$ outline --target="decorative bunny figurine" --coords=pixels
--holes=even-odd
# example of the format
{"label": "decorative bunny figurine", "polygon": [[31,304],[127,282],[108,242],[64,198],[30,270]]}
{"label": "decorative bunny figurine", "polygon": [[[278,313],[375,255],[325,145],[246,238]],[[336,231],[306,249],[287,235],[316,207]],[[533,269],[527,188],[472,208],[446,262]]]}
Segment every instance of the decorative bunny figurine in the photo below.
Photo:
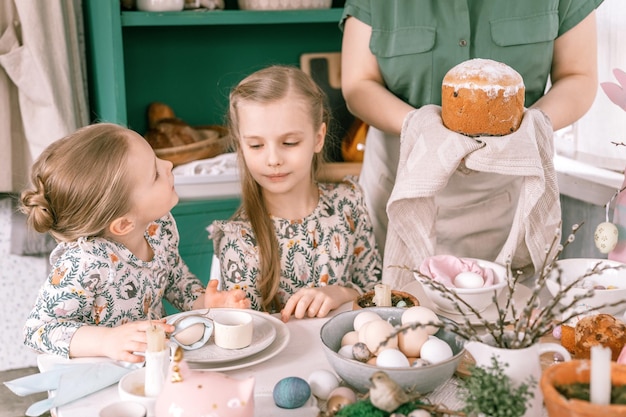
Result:
{"label": "decorative bunny figurine", "polygon": [[254,389],[255,381],[253,377],[242,380],[235,379],[219,372],[197,371],[191,370],[183,359],[183,351],[180,346],[176,348],[169,374],[155,405],[156,417],[254,417]]}
{"label": "decorative bunny figurine", "polygon": [[[621,187],[617,192],[612,223],[616,226],[618,235],[616,246],[608,253],[608,259],[626,263],[626,193],[622,192],[626,187],[626,178]],[[600,84],[607,97],[615,104],[626,111],[626,72],[619,69],[614,69],[613,73],[619,84],[611,82],[604,82]],[[608,221],[608,212],[607,214],[607,223]],[[610,201],[606,206],[610,205]]]}

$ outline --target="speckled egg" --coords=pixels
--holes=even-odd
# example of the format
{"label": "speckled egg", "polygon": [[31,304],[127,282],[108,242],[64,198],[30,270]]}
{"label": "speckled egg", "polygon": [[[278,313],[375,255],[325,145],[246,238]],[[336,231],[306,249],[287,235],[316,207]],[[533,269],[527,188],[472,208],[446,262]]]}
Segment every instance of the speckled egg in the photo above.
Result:
{"label": "speckled egg", "polygon": [[319,369],[310,374],[307,380],[310,386],[312,394],[318,398],[324,400],[328,399],[331,392],[332,391],[339,386],[339,379],[333,372],[323,369]]}
{"label": "speckled egg", "polygon": [[274,386],[273,393],[273,398],[276,405],[281,408],[289,409],[293,409],[301,407],[307,402],[311,395],[311,388],[308,382],[301,378],[297,377],[287,377],[282,379]]}
{"label": "speckled egg", "polygon": [[372,356],[372,354],[365,343],[359,342],[353,345],[352,351],[352,355],[355,360],[362,362],[367,362]]}
{"label": "speckled egg", "polygon": [[617,244],[618,240],[618,230],[616,226],[612,223],[608,222],[603,222],[598,225],[594,233],[594,241],[596,246],[600,252],[605,254],[610,252],[614,249]]}

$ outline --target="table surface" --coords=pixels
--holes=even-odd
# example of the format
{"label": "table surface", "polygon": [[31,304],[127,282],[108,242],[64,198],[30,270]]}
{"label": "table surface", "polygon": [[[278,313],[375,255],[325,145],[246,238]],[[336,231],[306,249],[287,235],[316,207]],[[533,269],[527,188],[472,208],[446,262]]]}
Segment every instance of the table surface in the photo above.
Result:
{"label": "table surface", "polygon": [[[289,342],[279,354],[253,366],[222,372],[231,377],[241,379],[253,376],[255,380],[255,415],[317,417],[320,410],[324,408],[324,403],[310,402],[302,408],[290,410],[278,408],[274,403],[272,395],[273,388],[278,381],[288,376],[297,376],[306,380],[313,371],[320,369],[334,371],[326,359],[319,335],[322,326],[332,315],[351,309],[351,303],[347,303],[325,318],[310,318],[299,320],[293,318],[286,324],[290,334]],[[55,417],[97,417],[100,409],[112,403],[120,401],[116,383],[107,388],[53,410]],[[457,397],[458,377],[454,376],[427,396],[430,401],[457,410],[462,407],[462,403]],[[49,355],[41,355],[43,360],[39,360],[40,370],[49,369],[52,363],[58,363],[58,359],[51,360]],[[544,409],[543,417],[547,415]]]}

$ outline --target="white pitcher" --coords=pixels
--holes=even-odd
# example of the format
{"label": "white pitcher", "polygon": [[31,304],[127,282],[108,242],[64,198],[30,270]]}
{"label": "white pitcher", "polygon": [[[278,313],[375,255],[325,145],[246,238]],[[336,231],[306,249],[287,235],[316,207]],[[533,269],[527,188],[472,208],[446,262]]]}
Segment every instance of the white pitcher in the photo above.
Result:
{"label": "white pitcher", "polygon": [[527,381],[531,375],[536,383],[533,390],[534,396],[531,400],[523,417],[537,417],[542,415],[543,397],[539,386],[542,370],[541,371],[540,355],[547,352],[553,352],[561,354],[566,361],[571,360],[571,356],[567,350],[559,344],[555,343],[538,343],[526,348],[516,349],[498,348],[482,342],[476,342],[472,341],[465,344],[465,348],[472,356],[476,360],[476,365],[485,368],[492,366],[492,358],[495,354],[499,363],[509,365],[504,368],[504,373],[511,379],[515,386]]}

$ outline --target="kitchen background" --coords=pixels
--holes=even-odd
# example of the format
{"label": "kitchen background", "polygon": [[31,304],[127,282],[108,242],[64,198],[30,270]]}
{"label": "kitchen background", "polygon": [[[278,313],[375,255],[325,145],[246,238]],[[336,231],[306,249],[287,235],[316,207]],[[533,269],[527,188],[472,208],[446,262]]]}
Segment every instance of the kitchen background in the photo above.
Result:
{"label": "kitchen background", "polygon": [[[26,236],[23,218],[16,214],[14,202],[18,185],[15,174],[24,168],[24,163],[16,163],[13,158],[13,167],[3,159],[8,154],[4,152],[0,157],[0,174],[9,168],[9,182],[13,193],[0,194],[0,318],[3,324],[3,330],[0,334],[0,371],[36,365],[36,355],[22,345],[22,326],[31,307],[41,282],[46,278],[48,269],[47,253],[25,257],[24,253],[35,253],[49,251],[50,241],[34,235]],[[556,163],[562,195],[563,222],[566,233],[572,224],[584,221],[584,226],[566,253],[565,257],[603,257],[593,245],[593,231],[596,225],[605,220],[605,205],[622,182],[621,169],[599,169],[587,164],[581,164],[569,158],[557,158]],[[598,12],[600,33],[599,43],[612,53],[611,58],[605,58],[600,68],[600,81],[613,80],[611,69],[617,67],[626,68],[626,61],[623,29],[626,25],[626,9],[620,0],[606,0]],[[617,112],[599,90],[598,97],[599,107],[604,106],[595,112],[596,119],[589,122],[591,126],[601,125],[604,130],[593,139],[602,143],[615,139],[626,141],[626,114]],[[13,5],[10,10],[5,9],[11,1],[0,1],[0,57],[7,52],[5,41],[7,32],[11,27],[15,28],[18,17]],[[71,102],[77,116],[72,120],[64,121],[65,126],[80,125],[87,111],[80,99],[68,94],[65,99]],[[576,135],[586,129],[575,128],[562,133],[566,150],[578,147],[581,138]],[[94,5],[97,1],[83,2],[76,0],[62,3],[65,7],[77,9],[68,11],[76,18],[79,28],[82,23],[82,8],[86,2]],[[35,0],[20,0],[19,7],[23,26],[28,7],[51,7]],[[27,136],[35,124],[24,121],[24,131],[10,133],[10,137]],[[194,214],[200,203],[196,201],[182,206],[180,213],[184,215],[193,208]],[[40,146],[24,139],[22,153],[34,152],[33,147]],[[3,72],[3,65],[7,64],[0,59],[0,87],[9,80]],[[234,207],[236,200],[230,199],[224,210],[224,215]],[[72,40],[82,40],[83,35],[80,31],[69,35]],[[619,150],[610,152],[620,161],[626,161]],[[74,85],[80,85],[85,81],[80,77],[74,77]],[[336,28],[335,22],[323,22],[324,27]],[[86,61],[79,59],[74,68],[82,68]],[[98,15],[107,26],[108,16]],[[198,263],[203,262],[205,255],[198,255]],[[17,145],[13,142],[13,155],[17,154]],[[598,124],[598,112],[605,118]],[[129,33],[140,30],[131,25]],[[121,63],[113,61],[106,65],[115,66]],[[68,87],[68,91],[76,91],[81,89]],[[622,50],[621,54],[615,59],[616,51]],[[19,100],[13,100],[9,105],[14,106]],[[113,56],[122,52],[110,51]],[[611,122],[605,122],[607,113]],[[39,126],[40,131],[45,130],[45,126]],[[22,37],[29,34],[25,29]],[[68,10],[61,11],[67,16]],[[211,197],[219,200],[219,195]],[[41,11],[36,15],[42,18]],[[58,35],[67,38],[68,34]],[[189,26],[190,31],[196,28]]]}

